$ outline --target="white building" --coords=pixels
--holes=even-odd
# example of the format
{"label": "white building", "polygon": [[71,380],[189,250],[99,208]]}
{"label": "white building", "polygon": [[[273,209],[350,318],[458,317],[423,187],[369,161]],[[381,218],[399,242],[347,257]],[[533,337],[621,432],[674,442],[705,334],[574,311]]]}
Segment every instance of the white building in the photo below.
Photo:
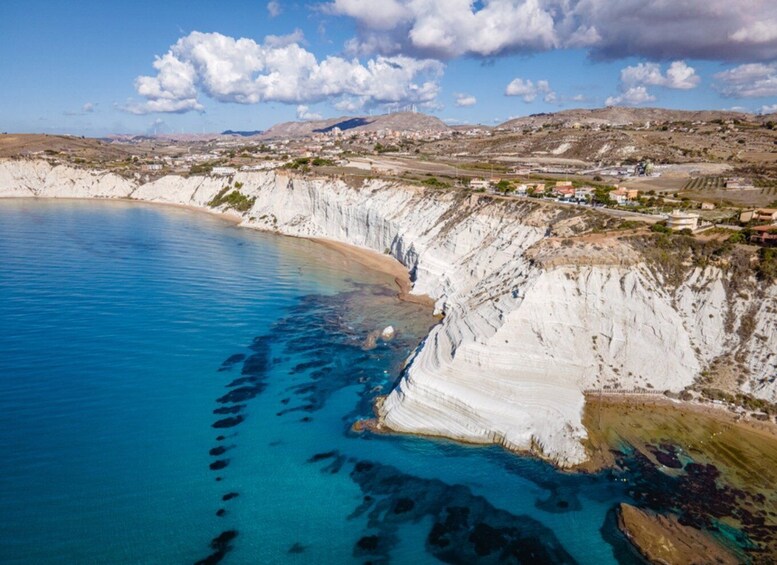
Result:
{"label": "white building", "polygon": [[487,190],[490,186],[490,181],[483,179],[471,179],[469,185],[472,190]]}
{"label": "white building", "polygon": [[234,174],[238,171],[233,167],[213,167],[211,174],[215,176],[229,176]]}
{"label": "white building", "polygon": [[580,201],[593,198],[594,192],[595,194],[595,189],[591,187],[579,187],[575,189],[574,198]]}
{"label": "white building", "polygon": [[686,229],[690,229],[692,231],[696,230],[698,226],[700,216],[697,214],[675,210],[668,216],[667,223],[667,227],[675,231]]}

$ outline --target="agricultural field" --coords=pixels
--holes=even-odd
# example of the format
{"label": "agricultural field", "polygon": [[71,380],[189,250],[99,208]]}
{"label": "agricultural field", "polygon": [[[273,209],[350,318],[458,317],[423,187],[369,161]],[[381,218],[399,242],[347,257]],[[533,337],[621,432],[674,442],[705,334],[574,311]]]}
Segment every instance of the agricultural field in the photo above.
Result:
{"label": "agricultural field", "polygon": [[683,188],[683,190],[688,191],[717,190],[725,188],[725,180],[723,177],[715,176],[707,176],[703,177],[693,178],[688,181]]}

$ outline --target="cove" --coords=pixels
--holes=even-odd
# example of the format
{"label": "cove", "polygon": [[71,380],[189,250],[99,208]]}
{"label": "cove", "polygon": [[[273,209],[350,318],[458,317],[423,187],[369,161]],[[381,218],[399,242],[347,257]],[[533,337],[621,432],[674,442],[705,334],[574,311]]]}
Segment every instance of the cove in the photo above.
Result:
{"label": "cove", "polygon": [[[353,421],[371,416],[374,398],[391,390],[408,358],[435,321],[425,306],[398,301],[391,277],[368,269],[314,242],[242,230],[213,217],[184,210],[114,202],[3,201],[0,208],[0,443],[4,456],[0,465],[0,561],[7,563],[138,562],[148,563],[351,562],[465,563],[479,561],[582,563],[639,562],[612,521],[612,510],[620,501],[631,501],[623,479],[609,472],[590,475],[559,473],[546,463],[491,448],[476,448],[421,438],[352,433]],[[396,338],[370,349],[363,346],[369,333],[389,325],[398,329]]]}

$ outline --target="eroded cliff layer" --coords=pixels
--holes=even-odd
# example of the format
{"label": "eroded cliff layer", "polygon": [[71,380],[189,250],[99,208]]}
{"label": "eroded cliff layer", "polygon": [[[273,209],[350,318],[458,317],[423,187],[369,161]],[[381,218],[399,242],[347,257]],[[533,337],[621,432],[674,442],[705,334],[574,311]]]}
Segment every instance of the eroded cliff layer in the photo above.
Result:
{"label": "eroded cliff layer", "polygon": [[[716,362],[726,359],[738,373],[741,389],[773,403],[777,398],[777,286],[739,280],[732,284],[732,277],[750,277],[715,265],[686,265],[670,277],[650,261],[650,255],[627,239],[601,238],[590,232],[615,221],[589,211],[521,199],[499,199],[372,180],[358,187],[341,180],[297,177],[281,172],[238,173],[232,178],[167,176],[147,184],[112,174],[57,166],[40,161],[0,161],[0,197],[64,197],[125,198],[213,209],[214,198],[239,190],[242,225],[289,235],[332,239],[393,255],[411,271],[415,292],[431,296],[445,316],[417,352],[398,387],[380,405],[380,424],[396,431],[441,436],[478,443],[499,443],[513,449],[532,449],[564,466],[584,461],[582,414],[585,389],[608,387],[680,391]],[[222,212],[229,202],[215,207]]]}

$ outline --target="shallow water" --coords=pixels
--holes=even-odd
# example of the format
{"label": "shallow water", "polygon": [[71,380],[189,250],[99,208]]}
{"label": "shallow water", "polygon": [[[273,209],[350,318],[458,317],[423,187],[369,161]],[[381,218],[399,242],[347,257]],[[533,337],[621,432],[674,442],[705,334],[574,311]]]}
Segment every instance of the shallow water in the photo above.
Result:
{"label": "shallow water", "polygon": [[[435,321],[424,307],[398,302],[389,277],[365,269],[337,252],[308,241],[250,232],[211,217],[179,209],[110,202],[0,201],[0,536],[1,563],[192,563],[197,561],[230,563],[469,562],[501,556],[524,562],[610,563],[636,560],[612,521],[611,508],[627,498],[625,484],[608,473],[592,476],[562,474],[536,460],[514,456],[495,448],[475,448],[421,438],[360,435],[349,431],[354,420],[370,416],[373,398],[390,390],[407,358]],[[390,324],[399,329],[397,339],[366,352],[361,345],[369,332]]]}

